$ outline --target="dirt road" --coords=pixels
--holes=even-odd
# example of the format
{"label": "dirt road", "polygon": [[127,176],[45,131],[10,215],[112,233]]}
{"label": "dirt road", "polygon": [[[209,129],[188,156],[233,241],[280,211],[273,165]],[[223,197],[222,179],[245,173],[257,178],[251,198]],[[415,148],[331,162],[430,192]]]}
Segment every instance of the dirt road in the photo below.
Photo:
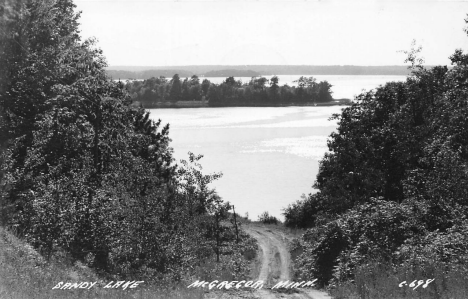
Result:
{"label": "dirt road", "polygon": [[295,293],[276,292],[269,289],[279,281],[291,280],[291,260],[287,245],[293,237],[280,229],[275,229],[275,226],[269,226],[253,223],[244,224],[243,229],[257,240],[261,251],[259,254],[260,263],[258,273],[258,280],[264,281],[264,288],[258,291],[259,297],[268,299],[273,298],[318,299],[332,299],[327,293],[313,289],[309,287],[303,288],[297,288]]}

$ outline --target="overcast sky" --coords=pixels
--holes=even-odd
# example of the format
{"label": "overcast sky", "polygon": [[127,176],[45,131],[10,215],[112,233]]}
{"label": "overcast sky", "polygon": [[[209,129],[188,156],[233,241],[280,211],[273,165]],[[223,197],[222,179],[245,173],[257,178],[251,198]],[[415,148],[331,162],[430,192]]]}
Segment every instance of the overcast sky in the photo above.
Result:
{"label": "overcast sky", "polygon": [[398,50],[409,50],[413,39],[423,47],[422,55],[428,65],[449,64],[448,58],[456,48],[468,49],[468,38],[463,30],[468,9],[468,1],[436,1],[328,0],[273,0],[268,1],[242,0],[204,0],[200,1],[178,0],[75,0],[78,10],[82,10],[81,29],[83,37],[96,37],[110,65],[157,66],[184,65],[257,65],[261,64],[312,65],[402,65],[406,56]]}

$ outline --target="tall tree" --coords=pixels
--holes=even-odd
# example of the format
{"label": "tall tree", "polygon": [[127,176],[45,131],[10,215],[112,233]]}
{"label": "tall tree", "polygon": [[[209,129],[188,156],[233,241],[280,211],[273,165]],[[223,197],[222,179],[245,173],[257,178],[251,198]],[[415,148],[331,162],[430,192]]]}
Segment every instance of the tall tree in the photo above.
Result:
{"label": "tall tree", "polygon": [[208,93],[209,88],[211,83],[210,82],[208,79],[204,79],[202,82],[201,90],[203,95],[204,96],[206,97]]}
{"label": "tall tree", "polygon": [[178,74],[175,74],[172,78],[170,82],[171,83],[171,87],[170,91],[169,98],[171,102],[176,102],[181,100],[182,92],[182,84],[180,80],[180,78]]}

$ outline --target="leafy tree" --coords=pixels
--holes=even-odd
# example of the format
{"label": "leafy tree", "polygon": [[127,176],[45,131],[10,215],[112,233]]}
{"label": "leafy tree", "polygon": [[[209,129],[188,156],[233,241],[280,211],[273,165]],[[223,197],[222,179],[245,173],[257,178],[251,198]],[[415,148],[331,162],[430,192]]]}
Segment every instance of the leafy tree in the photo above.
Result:
{"label": "leafy tree", "polygon": [[175,74],[171,80],[170,83],[171,83],[171,87],[170,91],[169,98],[171,102],[176,102],[181,100],[182,90],[182,83],[180,82],[180,78],[178,74]]}
{"label": "leafy tree", "polygon": [[210,81],[208,79],[204,79],[202,83],[201,89],[203,96],[205,96],[206,97],[208,93],[210,85]]}
{"label": "leafy tree", "polygon": [[181,98],[183,101],[187,101],[190,100],[190,94],[189,90],[190,86],[189,84],[188,77],[187,79],[186,77],[182,83],[181,91],[182,90],[181,94]]}
{"label": "leafy tree", "polygon": [[273,102],[278,102],[280,97],[279,90],[280,89],[278,85],[279,80],[277,76],[273,76],[270,80],[269,97]]}
{"label": "leafy tree", "polygon": [[195,155],[189,151],[189,161],[181,161],[183,167],[178,169],[177,174],[180,182],[179,186],[180,190],[180,195],[186,198],[189,215],[199,214],[203,214],[207,212],[217,197],[213,195],[216,194],[208,186],[211,182],[221,177],[223,173],[217,173],[210,175],[205,175],[201,172],[202,167],[198,162],[204,155]]}
{"label": "leafy tree", "polygon": [[213,215],[213,219],[214,223],[213,228],[215,236],[216,244],[215,242],[216,261],[220,263],[220,257],[222,242],[222,234],[225,229],[221,223],[222,221],[228,219],[229,215],[228,211],[231,209],[231,205],[228,202],[224,203],[217,195],[209,207],[209,212]]}
{"label": "leafy tree", "polygon": [[[467,71],[468,56],[459,49],[450,57],[453,67],[440,66],[427,69],[421,65],[422,61],[417,55],[420,49],[407,52],[412,74],[405,82],[392,82],[356,97],[354,104],[332,118],[339,120],[337,132],[332,134],[328,144],[330,151],[322,160],[315,185],[319,192],[285,209],[286,225],[303,227],[312,226],[303,237],[300,247],[303,252],[297,259],[299,274],[304,278],[317,277],[322,285],[329,283],[336,285],[353,282],[369,268],[369,261],[389,266],[395,271],[405,271],[418,265],[427,271],[442,266],[448,269],[458,269],[464,265],[468,250],[461,244],[465,238],[468,209],[467,133],[466,98],[468,94]],[[460,258],[449,257],[455,250]]]}
{"label": "leafy tree", "polygon": [[317,91],[314,91],[315,94],[316,92],[317,101],[320,102],[328,102],[333,100],[332,98],[332,94],[331,87],[333,86],[326,81],[322,81],[321,83],[320,81],[316,87]]}
{"label": "leafy tree", "polygon": [[200,84],[196,84],[191,86],[189,92],[189,99],[196,101],[200,101],[201,99],[201,89]]}
{"label": "leafy tree", "polygon": [[190,80],[190,85],[196,85],[200,84],[200,81],[198,76],[197,75],[193,75]]}
{"label": "leafy tree", "polygon": [[306,78],[308,77],[301,76],[298,80],[294,81],[298,84],[298,88],[297,93],[299,102],[300,101],[306,101],[315,100],[317,97],[317,86],[316,79],[312,77]]}
{"label": "leafy tree", "polygon": [[[216,238],[211,233],[213,220],[216,216],[211,209],[222,202],[208,185],[221,174],[203,175],[198,161],[202,156],[189,155],[189,160],[180,166],[174,163],[169,142],[169,126],[152,121],[145,110],[134,106],[127,90],[134,93],[142,91],[153,100],[158,91],[165,97],[171,87],[172,97],[177,88],[178,76],[174,76],[170,86],[163,77],[125,85],[111,80],[105,74],[105,59],[93,40],[81,41],[78,34],[78,14],[74,13],[75,6],[71,0],[47,1],[31,0],[18,6],[18,13],[8,25],[12,32],[5,36],[5,47],[0,58],[8,73],[8,80],[2,81],[1,92],[2,131],[8,139],[2,146],[1,170],[1,200],[2,220],[48,257],[56,250],[63,250],[101,272],[127,278],[137,277],[151,280],[163,276],[178,281],[214,254],[210,247]],[[236,247],[235,255],[242,249]]]}
{"label": "leafy tree", "polygon": [[317,208],[320,203],[320,194],[315,194],[308,197],[304,194],[301,197],[301,199],[289,205],[283,210],[283,214],[285,218],[285,226],[295,228],[309,228],[315,226],[318,212],[319,212]]}
{"label": "leafy tree", "polygon": [[235,86],[236,85],[236,81],[234,77],[229,77],[225,79],[224,84],[231,86]]}
{"label": "leafy tree", "polygon": [[210,84],[207,95],[207,98],[209,102],[210,106],[221,106],[223,102],[222,92],[220,88],[217,86],[213,84]]}
{"label": "leafy tree", "polygon": [[271,215],[266,211],[264,212],[258,216],[258,221],[263,223],[270,224],[278,224],[279,220],[275,217]]}

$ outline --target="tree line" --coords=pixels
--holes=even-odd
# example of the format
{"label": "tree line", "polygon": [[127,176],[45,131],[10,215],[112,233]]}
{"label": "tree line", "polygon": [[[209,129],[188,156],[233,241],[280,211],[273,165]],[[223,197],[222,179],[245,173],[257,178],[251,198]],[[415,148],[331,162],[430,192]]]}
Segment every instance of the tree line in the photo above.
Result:
{"label": "tree line", "polygon": [[[369,66],[347,65],[186,65],[184,66],[161,66],[157,67],[145,66],[111,66],[107,68],[110,75],[115,79],[147,79],[150,77],[142,77],[141,74],[149,74],[154,71],[153,76],[160,76],[158,72],[161,71],[165,72],[169,70],[176,70],[170,76],[176,73],[184,77],[196,74],[208,77],[209,72],[216,72],[219,76],[219,71],[229,73],[222,77],[237,76],[246,77],[248,72],[256,72],[257,74],[272,75],[307,75],[311,74],[320,75],[394,75],[405,76],[410,73],[405,65],[383,66]],[[239,71],[241,75],[231,72],[233,71]]]}
{"label": "tree line", "polygon": [[297,104],[309,104],[329,102],[333,100],[331,88],[333,86],[326,81],[317,82],[315,78],[302,76],[296,81],[298,86],[279,85],[279,78],[275,75],[269,80],[264,77],[253,77],[250,81],[245,83],[232,77],[228,77],[220,84],[215,84],[206,79],[201,82],[199,77],[194,75],[190,78],[181,79],[177,73],[169,80],[162,76],[158,78],[153,78],[142,81],[127,81],[126,88],[134,101],[138,101],[146,108],[154,108],[163,103],[176,103],[179,101],[207,101],[208,105],[213,107],[234,106],[271,106]]}
{"label": "tree line", "polygon": [[0,102],[0,121],[1,151],[0,160],[1,224],[25,239],[45,256],[49,257],[58,251],[67,253],[75,260],[79,260],[104,275],[145,281],[161,279],[176,281],[200,272],[204,264],[219,261],[219,268],[238,278],[246,274],[248,269],[243,253],[254,250],[257,246],[246,234],[227,222],[233,215],[229,203],[223,201],[208,184],[221,177],[221,173],[203,174],[200,162],[202,156],[190,153],[186,161],[175,163],[170,145],[169,126],[153,120],[144,109],[135,106],[122,83],[112,81],[105,73],[106,60],[93,39],[81,41],[78,29],[79,13],[75,13],[76,5],[70,0],[28,0],[24,1],[7,1],[1,16],[2,34]]}
{"label": "tree line", "polygon": [[338,127],[328,142],[329,152],[323,157],[314,186],[318,191],[287,207],[284,212],[286,226],[308,228],[302,239],[296,243],[294,249],[302,253],[297,257],[298,275],[305,279],[316,278],[321,285],[329,285],[336,290],[354,289],[363,298],[384,298],[383,291],[387,287],[387,297],[408,296],[398,291],[398,284],[410,275],[413,279],[437,278],[422,298],[447,298],[440,294],[451,294],[451,298],[458,298],[458,291],[466,292],[466,265],[468,261],[468,82],[468,55],[458,48],[450,58],[453,67],[439,66],[426,69],[418,55],[420,48],[406,52],[412,73],[404,82],[390,82],[374,90],[357,96],[353,105],[332,117],[338,120]]}

